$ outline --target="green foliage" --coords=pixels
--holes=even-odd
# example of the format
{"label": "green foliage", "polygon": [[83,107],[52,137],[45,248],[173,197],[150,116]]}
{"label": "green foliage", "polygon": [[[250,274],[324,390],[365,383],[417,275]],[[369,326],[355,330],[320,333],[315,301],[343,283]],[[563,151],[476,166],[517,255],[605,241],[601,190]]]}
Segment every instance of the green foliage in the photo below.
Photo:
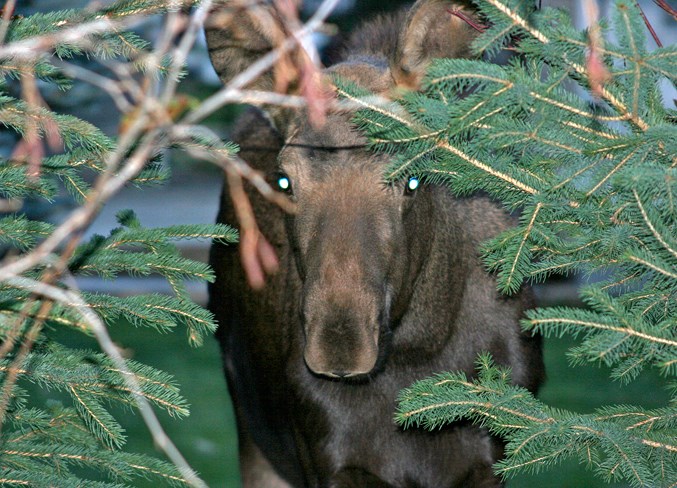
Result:
{"label": "green foliage", "polygon": [[536,473],[548,468],[568,457],[574,457],[592,469],[605,480],[626,480],[633,486],[668,487],[677,477],[677,451],[674,446],[674,439],[677,432],[677,414],[672,407],[650,410],[628,405],[601,408],[590,414],[578,414],[549,407],[538,401],[525,389],[511,384],[510,372],[495,365],[489,356],[480,356],[477,377],[469,380],[463,373],[446,373],[417,383],[412,387],[401,392],[396,420],[405,426],[419,425],[432,430],[441,428],[451,422],[468,419],[489,429],[493,434],[507,439],[506,458],[495,466],[496,471],[509,478],[519,471]]}
{"label": "green foliage", "polygon": [[[129,388],[118,370],[109,358],[103,354],[84,350],[72,350],[58,344],[44,342],[28,355],[25,362],[26,366],[20,373],[22,378],[43,388],[64,392],[70,395],[80,416],[101,441],[108,446],[120,448],[125,442],[122,428],[103,406],[102,401],[113,402],[131,406],[135,404],[133,393]],[[171,415],[180,417],[188,414],[188,407],[169,375],[133,361],[128,361],[129,367],[139,380],[142,394],[152,403],[165,410]],[[11,366],[11,359],[5,359],[0,364],[0,372],[7,372]]]}
{"label": "green foliage", "polygon": [[83,426],[80,414],[74,409],[54,405],[49,411],[34,409],[26,409],[22,411],[22,416],[11,416],[6,422],[13,428],[11,433],[4,434],[2,454],[3,465],[0,475],[5,486],[24,485],[39,487],[83,487],[83,480],[72,473],[87,468],[106,473],[115,482],[103,482],[87,481],[86,486],[99,487],[122,487],[135,478],[141,477],[151,479],[166,486],[185,486],[184,482],[172,466],[148,456],[124,453],[113,450],[103,449]]}
{"label": "green foliage", "polygon": [[[128,372],[122,371],[118,363],[101,352],[70,347],[55,340],[55,335],[64,338],[63,329],[72,334],[93,335],[92,323],[75,302],[47,300],[19,280],[0,282],[0,482],[1,486],[118,487],[134,485],[135,479],[146,478],[161,485],[184,486],[188,483],[174,465],[150,457],[124,452],[125,431],[116,418],[120,409],[137,410],[137,395],[146,399],[149,404],[175,418],[188,415],[188,405],[170,375],[135,361],[126,361]],[[95,126],[76,117],[56,113],[44,105],[14,98],[18,83],[34,77],[67,91],[75,84],[46,56],[31,60],[0,58],[0,124],[34,153],[25,160],[21,152],[0,159],[0,197],[20,209],[0,217],[0,243],[8,256],[22,258],[37,250],[58,226],[30,218],[25,212],[27,200],[49,202],[68,194],[76,204],[87,204],[97,195],[99,182],[116,176],[107,165],[117,143]],[[164,228],[145,228],[131,209],[117,214],[119,225],[106,236],[96,236],[72,249],[62,250],[64,273],[53,273],[61,258],[58,253],[39,260],[22,277],[52,285],[58,290],[72,288],[74,277],[94,275],[113,280],[121,275],[162,277],[171,285],[172,295],[150,294],[120,297],[99,293],[80,293],[81,297],[104,324],[112,326],[121,319],[165,333],[184,326],[191,345],[199,345],[216,327],[212,313],[192,302],[185,285],[186,280],[212,281],[215,275],[207,265],[181,256],[176,242],[197,239],[235,243],[238,233],[225,225],[175,225]],[[36,36],[60,34],[71,28],[105,20],[120,20],[167,11],[169,1],[121,0],[103,10],[59,11],[12,19],[7,36],[7,43],[33,42]],[[64,60],[80,56],[129,62],[143,71],[148,42],[122,29],[95,30],[86,45],[61,42],[53,47],[53,55]],[[167,181],[169,170],[153,156],[129,182],[138,187]],[[64,145],[61,153],[42,158],[40,147],[55,138]],[[50,391],[50,404],[40,404],[30,392],[37,389]],[[226,154],[235,153],[236,147],[227,144],[213,149]],[[138,391],[130,386],[129,371],[138,383]],[[157,154],[165,147],[159,146],[151,154]],[[124,170],[124,161],[117,169]]]}
{"label": "green foliage", "polygon": [[[525,329],[546,334],[575,334],[583,340],[571,353],[574,363],[601,362],[613,367],[612,378],[630,382],[647,365],[657,366],[667,377],[675,377],[677,358],[677,136],[675,110],[665,108],[659,84],[677,82],[677,47],[671,46],[648,51],[644,25],[635,2],[617,0],[609,26],[599,24],[605,43],[595,48],[609,75],[607,82],[590,76],[588,33],[575,30],[566,12],[550,9],[532,12],[519,0],[477,0],[476,5],[490,27],[473,42],[477,52],[490,56],[510,45],[514,56],[503,66],[479,60],[451,59],[434,61],[424,81],[422,93],[407,95],[393,107],[372,105],[369,97],[349,85],[341,85],[341,94],[366,108],[355,117],[376,149],[397,155],[385,178],[393,180],[416,174],[431,184],[444,183],[460,196],[483,190],[512,210],[521,210],[518,225],[484,244],[482,251],[487,267],[496,273],[499,290],[512,295],[526,282],[540,282],[551,276],[572,274],[604,276],[603,281],[589,286],[582,295],[591,310],[561,308],[532,311],[523,323]],[[520,390],[508,386],[508,378],[486,365],[473,387],[432,388],[436,380],[418,385],[402,399],[400,421],[419,410],[415,422],[432,428],[464,417],[479,421],[509,441],[508,457],[497,467],[502,473],[541,468],[566,455],[585,455],[583,461],[605,478],[622,478],[638,486],[665,486],[676,479],[674,425],[652,421],[650,430],[627,424],[632,415],[585,416],[551,411]],[[506,428],[518,420],[478,406],[482,396],[492,394],[491,403],[534,417],[533,423]],[[675,402],[659,413],[633,409],[635,418],[674,418]],[[445,410],[431,407],[455,401],[474,402]],[[574,431],[573,425],[585,426],[595,432]],[[455,375],[452,383],[465,381]]]}
{"label": "green foliage", "polygon": [[[97,10],[65,10],[42,13],[38,13],[25,18],[21,17],[17,18],[12,22],[7,35],[7,42],[24,41],[38,36],[58,34],[78,25],[108,20],[117,21],[167,12],[172,4],[171,0],[118,0],[108,7]],[[105,59],[116,58],[120,56],[130,59],[138,57],[149,46],[148,42],[132,32],[116,30],[112,32],[103,28],[95,29],[97,34],[93,36],[91,51],[87,52],[81,47],[66,42],[55,45],[55,54],[61,58],[67,58],[86,53],[91,54],[98,58]],[[174,2],[174,4],[190,5],[196,1],[189,2]],[[49,72],[55,68],[46,65],[41,68]],[[2,66],[2,70],[14,71],[11,66]]]}

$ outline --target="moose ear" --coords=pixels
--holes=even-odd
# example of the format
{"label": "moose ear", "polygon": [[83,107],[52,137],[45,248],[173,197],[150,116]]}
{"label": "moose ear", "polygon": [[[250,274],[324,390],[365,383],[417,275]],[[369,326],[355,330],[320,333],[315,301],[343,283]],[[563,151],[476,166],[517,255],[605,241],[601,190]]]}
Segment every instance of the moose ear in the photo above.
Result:
{"label": "moose ear", "polygon": [[[257,60],[284,42],[289,33],[284,20],[284,16],[269,1],[233,0],[228,2],[219,1],[211,13],[205,31],[209,54],[214,68],[224,84],[228,84],[233,78],[245,70]],[[254,79],[243,88],[290,93],[298,86],[298,74],[295,67],[300,65],[294,62],[297,56],[302,56],[301,49],[297,47],[284,57],[271,69]],[[284,116],[283,109],[274,108],[267,111],[275,123]]]}
{"label": "moose ear", "polygon": [[[400,33],[395,60],[391,68],[393,78],[398,86],[417,90],[430,62],[434,58],[457,58],[470,56],[470,43],[480,33],[461,17],[477,22],[476,14],[470,6],[471,4],[462,0],[418,0],[409,11],[404,28]],[[453,13],[459,12],[460,16]]]}

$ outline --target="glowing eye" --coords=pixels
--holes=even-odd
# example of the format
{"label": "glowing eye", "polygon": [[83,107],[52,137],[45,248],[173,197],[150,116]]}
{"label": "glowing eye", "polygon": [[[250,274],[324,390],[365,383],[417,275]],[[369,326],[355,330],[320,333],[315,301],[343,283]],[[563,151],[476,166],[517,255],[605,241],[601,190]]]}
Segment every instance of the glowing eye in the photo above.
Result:
{"label": "glowing eye", "polygon": [[416,177],[410,177],[407,182],[406,187],[407,191],[409,192],[413,192],[418,188],[420,184],[420,180]]}
{"label": "glowing eye", "polygon": [[280,176],[277,181],[278,186],[280,190],[285,191],[289,191],[291,187],[291,183],[290,179],[286,176]]}
{"label": "glowing eye", "polygon": [[273,180],[277,186],[278,190],[282,192],[286,193],[290,195],[293,193],[292,182],[288,175],[283,172],[277,172],[274,176]]}

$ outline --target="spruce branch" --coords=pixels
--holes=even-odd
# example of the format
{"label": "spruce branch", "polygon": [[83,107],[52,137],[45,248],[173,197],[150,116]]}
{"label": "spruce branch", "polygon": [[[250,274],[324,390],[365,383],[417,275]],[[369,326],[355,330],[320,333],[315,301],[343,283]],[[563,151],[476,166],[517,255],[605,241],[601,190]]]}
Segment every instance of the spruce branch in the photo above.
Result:
{"label": "spruce branch", "polygon": [[471,165],[493,177],[504,181],[513,187],[525,193],[533,195],[538,194],[538,190],[528,185],[509,175],[495,169],[488,164],[468,155],[458,148],[444,141],[441,141],[436,145],[440,148],[458,157]]}
{"label": "spruce branch", "polygon": [[[537,194],[538,190],[501,171],[494,168],[489,164],[471,156],[458,147],[452,144],[444,138],[436,137],[440,132],[430,132],[418,135],[417,130],[426,130],[404,117],[401,108],[393,104],[384,105],[373,102],[373,97],[366,97],[350,92],[356,88],[347,86],[347,88],[337,88],[337,93],[354,104],[367,110],[364,116],[358,115],[358,120],[369,120],[375,112],[396,123],[399,127],[390,125],[388,133],[387,142],[392,145],[431,141],[435,147],[467,163],[493,178],[501,179],[513,186],[516,190],[530,194]],[[405,172],[402,164],[389,170],[389,175],[399,175]],[[404,166],[421,157],[430,148],[426,148],[407,160]],[[377,124],[372,132],[375,135],[386,133]],[[376,143],[384,141],[375,136],[370,139]],[[369,134],[371,128],[366,126],[364,121],[362,129],[367,129]],[[406,129],[404,138],[398,135],[402,133],[402,129]]]}
{"label": "spruce branch", "polygon": [[[534,27],[515,10],[510,8],[507,3],[500,0],[484,0],[489,4],[506,16],[513,25],[528,34],[539,42],[546,45],[551,43],[551,39],[542,32]],[[601,96],[611,104],[619,113],[622,120],[630,120],[641,130],[646,131],[650,126],[635,111],[631,111],[622,101],[605,87],[601,87],[600,92]],[[587,72],[585,66],[569,59],[564,59],[565,63],[575,71],[580,76],[585,77]],[[482,3],[478,4],[481,8]]]}
{"label": "spruce branch", "polygon": [[504,283],[503,290],[507,292],[514,292],[518,290],[523,278],[523,273],[518,271],[519,267],[525,266],[523,263],[529,261],[530,257],[525,246],[534,228],[534,224],[543,205],[539,202],[533,210],[533,211],[517,250],[514,254],[514,258],[510,264],[510,268],[505,275],[500,277],[501,281]]}
{"label": "spruce branch", "polygon": [[432,430],[464,419],[471,420],[499,435],[510,437],[506,449],[506,458],[498,463],[497,470],[505,477],[513,476],[517,472],[537,472],[543,467],[570,457],[578,458],[606,477],[625,479],[633,486],[658,486],[667,483],[675,474],[677,446],[653,432],[661,424],[674,432],[676,422],[674,412],[666,409],[647,412],[631,406],[602,409],[592,414],[572,414],[553,409],[536,400],[527,390],[510,385],[510,372],[495,365],[489,356],[483,354],[478,361],[478,377],[470,380],[462,373],[449,373],[418,382],[401,393],[396,421],[404,426],[419,426]]}
{"label": "spruce branch", "polygon": [[[518,57],[501,67],[475,60],[441,60],[433,62],[424,81],[424,94],[403,97],[395,108],[364,102],[369,96],[347,85],[341,87],[354,104],[365,108],[355,118],[375,149],[395,156],[386,174],[397,178],[411,172],[423,176],[428,184],[445,184],[461,195],[483,190],[520,214],[519,224],[484,244],[481,250],[488,269],[496,271],[499,290],[515,292],[524,280],[539,282],[554,274],[605,275],[604,279],[581,292],[588,309],[561,307],[529,311],[523,328],[548,336],[572,335],[580,341],[569,353],[572,364],[601,363],[611,367],[611,379],[627,384],[645,369],[652,366],[670,378],[677,372],[677,241],[675,156],[677,152],[674,111],[664,107],[658,83],[675,81],[677,53],[673,45],[648,51],[642,17],[634,2],[616,1],[612,24],[618,40],[609,39],[608,23],[599,21],[592,47],[610,78],[596,81],[585,63],[591,43],[587,35],[576,31],[564,12],[548,9],[530,14],[521,2],[506,0],[476,1],[489,26],[474,45],[492,53],[503,49],[508,41]],[[458,421],[473,420],[507,441],[507,458],[495,467],[503,474],[538,471],[572,456],[607,480],[624,479],[634,486],[668,486],[677,477],[674,404],[653,411],[631,406],[608,406],[591,416],[562,411],[539,404],[510,382],[509,375],[483,360],[476,380],[455,373],[416,384],[401,396],[399,422],[437,428]],[[570,80],[587,91],[599,86],[601,98],[589,100],[570,90]]]}
{"label": "spruce branch", "polygon": [[663,228],[667,228],[663,224],[653,223],[648,214],[648,210],[642,202],[637,190],[633,188],[632,192],[643,219],[652,234],[668,252],[677,259],[677,245],[669,243],[668,240],[672,241],[672,238],[669,234],[661,235],[657,229],[658,225]]}
{"label": "spruce branch", "polygon": [[[132,393],[139,410],[154,439],[156,445],[166,453],[168,457],[180,471],[185,480],[192,486],[202,487],[206,486],[190,467],[163,429],[144,394],[138,380],[129,367],[110,337],[105,326],[94,312],[89,308],[84,300],[76,293],[58,288],[42,282],[34,281],[23,278],[14,278],[7,281],[14,286],[27,289],[34,293],[40,294],[52,300],[68,304],[76,309],[88,324],[89,328],[97,339],[103,351],[110,358],[126,384]],[[96,412],[87,412],[86,403],[82,406],[86,419],[90,414],[94,423],[100,420],[99,416],[95,416]],[[22,364],[25,358],[21,358]]]}

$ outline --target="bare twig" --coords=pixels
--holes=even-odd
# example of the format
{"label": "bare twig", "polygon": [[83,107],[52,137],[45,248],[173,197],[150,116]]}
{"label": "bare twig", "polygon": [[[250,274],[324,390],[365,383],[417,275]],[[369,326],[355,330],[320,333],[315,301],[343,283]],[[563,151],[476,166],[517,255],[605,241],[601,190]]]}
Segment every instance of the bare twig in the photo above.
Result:
{"label": "bare twig", "polygon": [[[108,60],[102,63],[115,74],[117,79],[112,81],[120,85],[121,89],[132,101],[137,106],[142,105],[145,95],[144,90],[139,81],[135,78],[136,72],[132,69],[128,63],[119,62],[114,60]],[[156,62],[152,61],[143,64],[151,66],[155,66]],[[130,111],[135,109],[131,108]]]}
{"label": "bare twig", "polygon": [[[49,298],[41,304],[42,309],[25,337],[13,361],[15,372],[27,356],[55,299],[77,308],[90,325],[102,348],[116,364],[134,394],[139,409],[156,443],[177,467],[191,485],[199,487],[207,486],[195,474],[162,429],[146,399],[141,395],[138,383],[110,339],[105,328],[98,317],[80,297],[53,286],[53,282],[64,272],[66,265],[84,230],[96,216],[104,203],[143,168],[157,148],[166,144],[166,130],[171,121],[166,116],[167,110],[153,94],[152,84],[147,84],[148,91],[139,89],[129,69],[118,63],[115,69],[139,107],[134,107],[128,102],[118,82],[65,63],[60,64],[71,73],[105,89],[123,111],[137,110],[134,121],[120,139],[117,149],[106,157],[106,170],[97,181],[85,204],[74,212],[44,241],[35,250],[0,268],[0,280],[15,286],[24,283],[25,288]],[[128,25],[132,20],[114,22],[106,17],[90,23],[62,30],[54,34],[31,39],[0,48],[0,57],[11,56],[19,60],[29,61],[45,56],[44,51],[63,41],[80,46],[91,46],[91,34],[113,31],[119,27]],[[29,280],[30,287],[21,274],[53,259],[54,253],[66,240],[70,241],[64,251],[60,252],[59,266],[45,273],[41,282]],[[17,375],[6,375],[0,400],[0,421],[4,416]],[[27,98],[34,100],[31,105],[38,105],[37,91]],[[35,301],[29,300],[24,307],[26,311],[34,306]],[[165,51],[152,53],[159,59],[166,55]],[[20,317],[22,323],[28,318],[22,313]],[[34,159],[42,159],[40,154]],[[20,324],[16,331],[21,332]],[[34,85],[24,84],[28,88]]]}
{"label": "bare twig", "polygon": [[664,47],[653,27],[646,16],[638,0],[635,0],[635,3],[646,26],[658,47]]}
{"label": "bare twig", "polygon": [[192,48],[199,33],[202,29],[212,5],[212,0],[204,0],[192,15],[188,27],[172,57],[172,65],[165,86],[164,92],[161,98],[162,102],[167,104],[175,92],[181,69],[183,69],[189,53]]}
{"label": "bare twig", "polygon": [[19,211],[23,205],[23,200],[19,199],[8,199],[4,198],[0,200],[0,213],[11,213]]}
{"label": "bare twig", "polygon": [[11,20],[11,18],[15,8],[16,0],[8,0],[2,9],[2,18],[0,22],[0,45],[4,44]]}
{"label": "bare twig", "polygon": [[279,263],[273,248],[260,231],[250,202],[243,187],[241,176],[231,167],[227,167],[226,172],[230,195],[240,226],[240,243],[239,247],[242,265],[250,286],[254,289],[261,289],[265,284],[265,276],[278,270]]}
{"label": "bare twig", "polygon": [[[30,117],[26,120],[23,137],[13,150],[12,159],[29,161],[28,174],[32,179],[39,176],[41,166],[45,153],[41,138],[37,119]],[[22,96],[29,112],[37,113],[40,108],[46,106],[38,90],[33,72],[24,71],[21,75]],[[63,146],[57,125],[52,118],[43,116],[41,122],[42,128],[45,133],[48,144],[52,150],[57,151]]]}
{"label": "bare twig", "polygon": [[478,32],[482,33],[486,30],[488,26],[484,24],[478,22],[474,19],[465,13],[459,6],[455,6],[455,7],[447,9],[447,12],[454,16],[456,16]]}
{"label": "bare twig", "polygon": [[21,41],[15,42],[0,48],[0,59],[8,58],[28,60],[43,57],[50,48],[57,44],[64,43],[75,46],[79,46],[86,42],[90,36],[109,32],[118,32],[136,24],[144,19],[149,15],[166,10],[176,10],[181,5],[194,3],[198,0],[187,0],[182,2],[177,0],[158,0],[148,4],[143,8],[136,9],[118,16],[113,16],[106,12],[102,12],[91,20],[83,22],[82,19],[75,18],[68,21],[61,21],[53,25],[60,29],[56,32],[35,37]]}
{"label": "bare twig", "polygon": [[[307,107],[308,119],[313,126],[319,127],[323,125],[326,120],[326,114],[328,107],[328,94],[323,90],[320,72],[321,66],[320,55],[313,41],[309,36],[304,38],[297,38],[298,45],[302,47],[298,54],[296,70],[301,94],[307,101]],[[282,13],[285,23],[291,32],[291,37],[296,37],[296,33],[300,32],[303,28],[298,15],[298,3],[286,0],[274,0],[274,3]],[[280,75],[283,70],[278,69],[276,74]]]}
{"label": "bare twig", "polygon": [[[3,379],[2,391],[0,394],[0,433],[4,424],[6,412],[12,397],[12,391],[15,387],[18,376],[18,371],[25,361],[40,333],[44,324],[44,319],[36,319],[29,329],[23,340],[15,357],[14,358],[7,374]],[[40,309],[37,315],[40,316],[47,315],[52,307],[52,301],[45,301],[40,304]],[[30,306],[34,305],[35,302],[31,301]],[[24,321],[22,316],[21,321]]]}
{"label": "bare twig", "polygon": [[220,139],[208,128],[201,126],[192,126],[176,125],[172,128],[173,140],[181,144],[186,151],[193,156],[216,164],[226,171],[230,168],[240,177],[251,183],[264,198],[277,205],[288,213],[296,213],[296,206],[289,198],[274,190],[267,182],[261,173],[251,168],[246,162],[236,155],[229,154],[225,151],[198,145],[193,142],[192,138],[197,135],[204,139],[220,143]]}
{"label": "bare twig", "polygon": [[593,94],[597,97],[603,97],[604,85],[611,77],[609,72],[605,65],[600,51],[603,47],[603,40],[598,20],[599,18],[599,9],[596,0],[586,0],[584,11],[587,20],[589,36],[589,47],[586,59],[586,66],[590,87]]}
{"label": "bare twig", "polygon": [[[98,180],[86,203],[76,211],[33,251],[0,269],[0,279],[15,284],[17,280],[25,280],[18,275],[39,265],[49,258],[64,240],[70,238],[69,248],[73,249],[84,229],[89,225],[105,201],[122,188],[124,184],[141,171],[155,150],[163,145],[163,138],[166,111],[150,93],[138,90],[129,71],[118,65],[118,72],[127,77],[127,82],[140,104],[137,116],[131,126],[122,136],[117,149],[106,158],[107,170]],[[194,473],[161,428],[148,402],[139,394],[140,390],[134,375],[129,371],[96,314],[87,308],[85,303],[69,294],[67,304],[77,303],[77,307],[90,324],[103,349],[116,363],[137,400],[138,407],[156,443],[193,486],[206,486]],[[117,83],[100,76],[94,76],[85,70],[71,68],[71,72],[106,89],[115,98],[120,109],[129,109],[133,107],[125,99],[122,90],[112,87]],[[31,48],[35,57],[41,56],[39,49],[69,38],[69,33],[58,33],[61,35],[44,38],[42,43],[34,43]],[[32,288],[44,294],[45,290],[58,291],[48,278]],[[15,361],[22,361],[32,346],[33,340],[25,340]],[[60,257],[63,265],[57,274],[62,273],[70,253],[65,251]],[[37,320],[31,330],[33,334],[38,334],[43,320]],[[10,393],[5,390],[1,406],[4,412]],[[7,378],[3,389],[12,389],[15,379]],[[42,306],[51,307],[51,301],[45,301]],[[108,22],[101,29],[113,28]],[[45,317],[49,314],[47,310],[39,316]],[[79,45],[86,45],[86,40]],[[155,53],[161,57],[165,54]],[[10,50],[17,46],[11,45]],[[132,153],[127,155],[134,146]]]}
{"label": "bare twig", "polygon": [[60,60],[54,59],[51,63],[63,70],[65,74],[83,81],[99,88],[103,90],[109,94],[116,105],[121,112],[126,112],[130,111],[134,108],[125,95],[124,91],[120,86],[122,82],[116,81],[80,66]]}
{"label": "bare twig", "polygon": [[324,0],[318,9],[300,31],[296,32],[288,38],[277,48],[263,56],[244,71],[236,76],[221,90],[207,99],[196,109],[192,111],[183,119],[181,123],[193,124],[203,119],[227,103],[232,99],[233,90],[240,90],[269,69],[279,60],[283,53],[287,52],[308,36],[317,30],[331,13],[340,0]]}
{"label": "bare twig", "polygon": [[654,0],[654,2],[666,12],[673,17],[673,19],[677,21],[677,10],[672,7],[668,4],[666,0]]}

